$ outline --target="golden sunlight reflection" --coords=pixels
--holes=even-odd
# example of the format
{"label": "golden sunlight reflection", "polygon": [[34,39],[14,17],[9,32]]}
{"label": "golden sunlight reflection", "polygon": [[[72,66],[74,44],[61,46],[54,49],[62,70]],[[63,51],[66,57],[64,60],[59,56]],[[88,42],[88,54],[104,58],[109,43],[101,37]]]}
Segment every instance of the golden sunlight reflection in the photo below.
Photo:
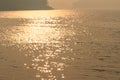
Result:
{"label": "golden sunlight reflection", "polygon": [[[61,78],[65,78],[65,75],[62,73],[67,65],[65,62],[65,60],[71,60],[69,56],[66,56],[65,58],[65,54],[62,58],[61,54],[62,56],[65,52],[65,49],[69,49],[68,45],[61,41],[62,37],[63,39],[67,33],[72,32],[68,30],[68,32],[61,28],[60,29],[58,28],[54,28],[46,26],[47,27],[33,27],[35,26],[31,27],[30,26],[22,29],[26,30],[24,31],[24,35],[21,35],[22,41],[20,42],[31,43],[35,43],[33,44],[32,44],[28,47],[29,46],[24,46],[26,47],[24,48],[29,47],[27,49],[29,50],[28,53],[25,54],[26,57],[31,57],[31,61],[30,63],[28,62],[29,63],[24,63],[24,67],[25,65],[26,69],[30,69],[32,68],[32,69],[37,71],[36,74],[36,78],[41,78],[43,80],[55,80],[55,79],[57,80],[57,77]],[[56,75],[56,71],[59,72],[60,75]],[[72,36],[75,34],[71,35],[70,33],[70,36]]]}
{"label": "golden sunlight reflection", "polygon": [[[28,25],[28,27],[24,27],[20,26],[21,27],[16,27],[14,28],[16,29],[11,31],[13,32],[11,32],[7,35],[11,35],[12,36],[8,38],[12,41],[10,42],[17,43],[55,43],[59,42],[59,40],[64,38],[64,37],[68,35],[72,36],[76,34],[72,31],[70,30],[65,31],[67,30],[64,28],[53,28],[55,27],[51,28],[53,27],[48,27],[47,23],[46,26],[42,27],[39,27],[39,23],[37,26],[34,26]],[[18,34],[14,34],[13,35],[14,31],[16,31],[14,32]]]}
{"label": "golden sunlight reflection", "polygon": [[[65,78],[64,74],[62,73],[67,65],[65,62],[65,60],[71,60],[69,56],[64,57],[66,56],[61,57],[60,55],[64,55],[62,54],[65,53],[65,49],[69,47],[68,46],[67,44],[65,45],[64,42],[63,42],[59,40],[62,40],[60,39],[65,37],[66,31],[65,32],[63,28],[62,30],[59,29],[47,27],[28,27],[23,29],[25,29],[24,37],[22,34],[21,39],[22,37],[24,41],[25,39],[25,43],[33,43],[35,44],[31,44],[27,49],[29,50],[28,53],[25,54],[26,57],[31,57],[31,61],[30,63],[28,62],[29,63],[24,63],[24,67],[25,65],[26,69],[30,69],[32,68],[32,69],[37,71],[36,74],[36,78],[41,78],[43,80],[55,80],[55,79],[57,80],[57,77],[59,76],[59,78]],[[59,73],[61,75],[56,75],[56,71],[59,72]],[[66,46],[63,49],[62,46]],[[25,48],[27,47],[29,46],[25,46]]]}
{"label": "golden sunlight reflection", "polygon": [[[40,80],[61,80],[65,78],[66,78],[64,69],[65,70],[68,66],[67,62],[68,63],[74,60],[72,53],[73,49],[74,48],[70,45],[75,43],[73,43],[76,33],[74,27],[74,25],[69,22],[71,17],[74,16],[72,12],[66,11],[66,13],[63,9],[63,11],[23,11],[15,11],[14,13],[10,12],[7,13],[2,16],[7,16],[8,14],[8,18],[6,18],[11,20],[12,22],[13,23],[9,22],[9,27],[7,27],[7,30],[4,30],[5,32],[0,34],[4,34],[6,35],[2,36],[2,42],[9,43],[8,46],[12,46],[12,48],[17,48],[19,52],[23,54],[25,58],[23,65],[24,65],[25,70],[30,70],[35,71],[35,80],[39,79]],[[0,27],[2,28],[4,29],[4,27]],[[17,15],[17,19],[16,17]]]}
{"label": "golden sunlight reflection", "polygon": [[[29,27],[31,26],[23,28],[25,30],[24,33],[25,34],[19,34],[19,35],[18,39],[20,40],[16,40],[20,42],[19,43],[23,42],[24,43],[49,43],[55,39],[56,39],[56,37],[60,36],[59,31],[56,31],[55,29],[48,27]],[[57,34],[54,34],[55,33]],[[17,39],[17,36],[16,37]]]}
{"label": "golden sunlight reflection", "polygon": [[[42,80],[55,80],[59,79],[61,80],[65,78],[65,76],[64,71],[67,66],[69,66],[65,63],[68,61],[74,60],[71,55],[66,54],[68,53],[72,53],[72,49],[69,44],[72,41],[70,37],[72,37],[74,38],[75,33],[73,29],[69,29],[66,27],[70,25],[65,24],[67,23],[61,25],[58,16],[56,19],[56,15],[53,17],[50,17],[51,14],[54,15],[54,14],[50,13],[50,15],[48,14],[44,15],[44,17],[42,16],[37,19],[31,18],[26,22],[25,26],[14,26],[14,30],[10,30],[12,31],[7,34],[12,36],[8,38],[14,43],[18,43],[22,45],[19,45],[19,50],[22,52],[24,52],[25,57],[29,59],[29,60],[24,62],[24,67],[29,70],[31,70],[31,69],[36,71],[35,77]],[[59,13],[60,14],[63,16],[63,14]],[[33,14],[36,15],[35,17],[39,15]],[[25,16],[27,14],[26,12]],[[59,14],[55,13],[56,14],[58,15]]]}
{"label": "golden sunlight reflection", "polygon": [[51,17],[58,17],[58,15],[62,17],[65,17],[71,15],[71,16],[75,14],[76,13],[74,13],[70,10],[32,10],[34,11],[30,10],[32,11],[5,11],[1,12],[0,18],[4,17],[9,18],[34,18],[35,19],[41,17],[39,18],[44,17],[44,18]]}

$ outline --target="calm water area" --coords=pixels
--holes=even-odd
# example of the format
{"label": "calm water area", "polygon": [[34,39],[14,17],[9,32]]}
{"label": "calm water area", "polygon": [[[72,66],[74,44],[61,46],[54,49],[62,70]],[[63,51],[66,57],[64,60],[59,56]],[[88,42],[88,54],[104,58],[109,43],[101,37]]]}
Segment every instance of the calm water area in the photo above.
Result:
{"label": "calm water area", "polygon": [[37,11],[0,11],[0,80],[120,80],[120,10],[40,10]]}

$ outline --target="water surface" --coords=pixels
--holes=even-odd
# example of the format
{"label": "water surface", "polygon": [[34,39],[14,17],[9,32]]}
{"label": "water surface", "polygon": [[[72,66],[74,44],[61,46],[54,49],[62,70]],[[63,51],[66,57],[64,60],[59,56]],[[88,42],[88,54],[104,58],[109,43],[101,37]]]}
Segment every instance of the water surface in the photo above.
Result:
{"label": "water surface", "polygon": [[120,53],[120,15],[120,11],[114,10],[52,10],[46,11],[1,11],[0,14],[0,80],[120,80],[120,57],[119,59]]}

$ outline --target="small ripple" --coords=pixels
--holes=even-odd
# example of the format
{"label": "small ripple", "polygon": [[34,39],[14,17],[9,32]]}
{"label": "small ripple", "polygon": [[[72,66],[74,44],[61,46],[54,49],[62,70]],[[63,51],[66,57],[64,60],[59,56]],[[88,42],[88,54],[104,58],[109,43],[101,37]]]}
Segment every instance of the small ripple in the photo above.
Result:
{"label": "small ripple", "polygon": [[12,68],[18,68],[20,66],[16,65],[11,65]]}
{"label": "small ripple", "polygon": [[91,69],[91,70],[99,72],[105,72],[107,70],[103,69]]}

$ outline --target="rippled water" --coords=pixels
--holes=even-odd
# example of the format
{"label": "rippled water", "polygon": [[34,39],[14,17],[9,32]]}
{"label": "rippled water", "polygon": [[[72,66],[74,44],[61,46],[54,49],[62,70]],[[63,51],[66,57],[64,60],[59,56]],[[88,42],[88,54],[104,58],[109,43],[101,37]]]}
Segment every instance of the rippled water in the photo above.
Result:
{"label": "rippled water", "polygon": [[51,10],[49,11],[6,11],[0,12],[0,80],[120,80],[120,24],[120,11],[114,10],[58,10]]}

